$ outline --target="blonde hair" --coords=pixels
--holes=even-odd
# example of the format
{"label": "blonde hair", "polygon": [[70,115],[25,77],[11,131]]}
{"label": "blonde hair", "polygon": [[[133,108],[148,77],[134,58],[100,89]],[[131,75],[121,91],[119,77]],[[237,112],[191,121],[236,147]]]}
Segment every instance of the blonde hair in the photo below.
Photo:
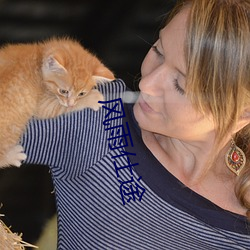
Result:
{"label": "blonde hair", "polygon": [[[185,53],[187,69],[186,88],[187,94],[190,98],[197,109],[205,114],[211,113],[217,126],[217,135],[215,145],[219,145],[224,138],[229,135],[229,131],[233,131],[240,117],[246,108],[250,108],[250,0],[183,0],[178,2],[171,15],[169,21],[181,10],[186,7],[190,8],[185,45]],[[250,218],[250,138],[250,125],[248,125],[235,135],[236,144],[245,152],[247,159],[246,166],[238,178],[235,187],[235,192],[237,197],[241,204],[247,208],[248,212],[248,217]]]}

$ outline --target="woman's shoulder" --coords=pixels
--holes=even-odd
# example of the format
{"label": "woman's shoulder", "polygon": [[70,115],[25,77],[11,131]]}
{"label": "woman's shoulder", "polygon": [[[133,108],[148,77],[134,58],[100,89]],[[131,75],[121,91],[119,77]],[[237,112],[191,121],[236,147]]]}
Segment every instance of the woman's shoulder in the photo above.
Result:
{"label": "woman's shoulder", "polygon": [[116,80],[104,82],[97,84],[97,89],[104,95],[105,99],[106,100],[110,100],[114,99],[121,98],[123,93],[124,93],[126,89],[126,85],[123,80],[119,79],[114,79]]}
{"label": "woman's shoulder", "polygon": [[31,119],[27,126],[26,130],[21,139],[21,143],[24,148],[27,155],[28,155],[27,162],[32,163],[37,163],[47,165],[58,164],[60,158],[63,158],[65,162],[71,165],[69,161],[75,157],[75,159],[82,159],[76,156],[77,153],[87,152],[93,143],[93,150],[97,150],[96,140],[107,141],[107,133],[104,132],[110,127],[115,127],[121,123],[121,116],[118,109],[120,106],[116,105],[115,101],[122,104],[122,96],[126,88],[125,83],[121,80],[118,79],[113,81],[100,84],[98,84],[97,88],[104,96],[104,100],[99,110],[97,111],[88,108],[73,112],[61,115],[51,119]]}

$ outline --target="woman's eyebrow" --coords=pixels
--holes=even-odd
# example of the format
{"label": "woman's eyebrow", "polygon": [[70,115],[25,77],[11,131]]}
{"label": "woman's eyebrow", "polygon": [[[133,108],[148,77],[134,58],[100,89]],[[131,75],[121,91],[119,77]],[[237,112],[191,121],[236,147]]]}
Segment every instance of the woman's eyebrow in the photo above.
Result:
{"label": "woman's eyebrow", "polygon": [[186,78],[186,74],[181,71],[180,69],[176,68],[177,71],[185,78]]}
{"label": "woman's eyebrow", "polygon": [[162,38],[162,32],[161,34],[162,29],[159,33],[159,38],[162,50],[164,47],[163,48]]}

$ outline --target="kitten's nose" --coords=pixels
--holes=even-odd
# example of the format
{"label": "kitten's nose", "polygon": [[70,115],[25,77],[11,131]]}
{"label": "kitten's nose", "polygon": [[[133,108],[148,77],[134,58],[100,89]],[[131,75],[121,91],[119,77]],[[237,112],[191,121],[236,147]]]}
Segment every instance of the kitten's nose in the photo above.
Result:
{"label": "kitten's nose", "polygon": [[68,107],[73,107],[75,104],[75,100],[73,99],[69,99],[68,102]]}

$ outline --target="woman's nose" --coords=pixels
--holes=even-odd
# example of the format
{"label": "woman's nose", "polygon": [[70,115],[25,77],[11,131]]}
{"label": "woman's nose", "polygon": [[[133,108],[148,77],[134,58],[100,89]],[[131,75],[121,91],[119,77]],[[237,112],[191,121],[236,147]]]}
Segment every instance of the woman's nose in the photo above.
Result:
{"label": "woman's nose", "polygon": [[156,60],[155,59],[154,55],[149,51],[144,60],[141,67],[141,80],[139,84],[139,87],[141,91],[149,95],[156,96],[160,95],[162,91],[162,84],[161,86],[162,81],[161,76],[162,78],[162,70],[164,70],[163,65]]}
{"label": "woman's nose", "polygon": [[154,96],[161,96],[163,93],[163,81],[161,71],[162,70],[158,67],[147,71],[147,72],[142,73],[142,76],[139,85],[139,89],[143,92],[149,95]]}

